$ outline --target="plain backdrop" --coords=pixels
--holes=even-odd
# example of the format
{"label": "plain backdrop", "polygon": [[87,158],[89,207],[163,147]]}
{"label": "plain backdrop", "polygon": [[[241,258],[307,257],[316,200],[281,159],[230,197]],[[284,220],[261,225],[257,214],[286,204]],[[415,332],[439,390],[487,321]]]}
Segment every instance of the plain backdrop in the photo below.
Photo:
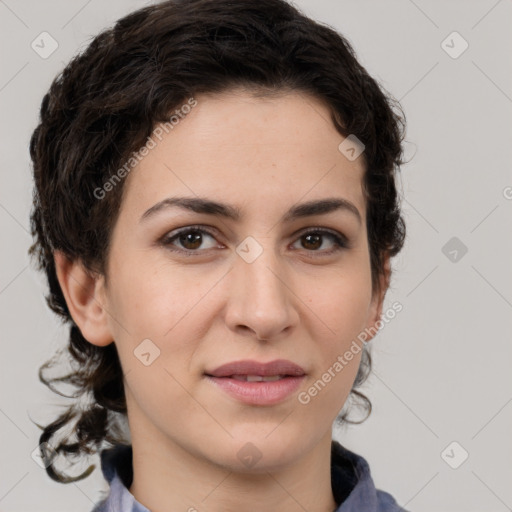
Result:
{"label": "plain backdrop", "polygon": [[[417,512],[499,512],[512,509],[512,338],[512,115],[512,3],[508,0],[439,1],[429,0],[296,0],[296,5],[310,16],[341,31],[353,45],[362,64],[402,105],[407,117],[406,157],[411,161],[402,168],[399,185],[408,232],[405,250],[393,261],[394,275],[384,308],[399,300],[404,309],[372,340],[375,372],[365,387],[375,407],[372,416],[363,425],[335,430],[336,438],[368,460],[377,486],[393,494],[402,506]],[[52,481],[30,455],[38,447],[39,430],[32,421],[49,422],[69,401],[52,393],[38,381],[37,369],[67,341],[67,333],[44,303],[44,280],[29,264],[27,250],[31,242],[29,227],[32,187],[28,144],[43,96],[56,74],[96,33],[130,11],[148,4],[140,0],[1,0],[0,5],[0,53],[1,154],[0,222],[2,243],[0,273],[1,345],[0,371],[0,512],[89,512],[106,484],[98,468],[89,479],[65,486]],[[58,46],[46,59],[30,45],[46,31]]]}

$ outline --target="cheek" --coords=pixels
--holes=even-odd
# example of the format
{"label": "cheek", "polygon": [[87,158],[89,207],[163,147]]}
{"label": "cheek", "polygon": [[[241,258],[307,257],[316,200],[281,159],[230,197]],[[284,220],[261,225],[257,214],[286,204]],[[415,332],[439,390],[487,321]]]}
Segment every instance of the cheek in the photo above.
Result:
{"label": "cheek", "polygon": [[202,287],[199,280],[186,278],[186,274],[178,268],[166,262],[147,257],[143,252],[139,258],[125,259],[119,259],[113,273],[111,308],[126,325],[128,331],[138,336],[151,337],[162,337],[172,329],[194,306],[201,294]]}
{"label": "cheek", "polygon": [[369,268],[360,263],[359,265],[346,266],[335,272],[326,274],[323,279],[316,280],[314,284],[314,292],[308,294],[307,304],[318,318],[318,323],[323,324],[329,339],[329,345],[340,349],[351,338],[358,335],[366,327],[371,303],[371,282]]}
{"label": "cheek", "polygon": [[316,327],[311,334],[314,344],[313,351],[319,355],[318,371],[313,380],[314,388],[309,388],[308,395],[319,396],[318,407],[322,403],[331,410],[334,403],[341,408],[349,393],[358,371],[363,345],[360,337],[367,325],[371,295],[371,283],[368,266],[359,264],[338,272],[316,285],[316,294],[309,294],[308,306],[314,311],[315,315],[309,317],[314,319]]}
{"label": "cheek", "polygon": [[147,381],[147,391],[154,389],[161,389],[161,383],[155,375],[155,371],[171,384],[168,390],[171,394],[175,391],[179,394],[180,389],[172,390],[176,382],[171,379],[169,372],[185,385],[196,378],[197,369],[194,357],[201,342],[211,325],[211,319],[220,299],[212,303],[213,293],[208,293],[223,274],[206,269],[202,273],[198,270],[184,269],[161,259],[149,258],[147,251],[138,258],[120,260],[113,273],[111,301],[109,305],[114,319],[112,327],[116,335],[115,340],[125,375],[131,370],[145,370],[140,360],[141,354],[150,353],[145,359],[155,360],[151,365],[151,374],[141,374],[140,378]]}

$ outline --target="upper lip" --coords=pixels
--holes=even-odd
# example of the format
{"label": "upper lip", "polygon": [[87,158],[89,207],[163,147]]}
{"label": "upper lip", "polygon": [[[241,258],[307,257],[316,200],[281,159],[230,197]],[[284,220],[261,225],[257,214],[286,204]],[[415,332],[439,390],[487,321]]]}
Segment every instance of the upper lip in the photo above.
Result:
{"label": "upper lip", "polygon": [[227,363],[213,370],[204,372],[208,375],[216,377],[227,377],[235,375],[245,375],[268,376],[283,375],[300,376],[305,375],[304,369],[298,365],[288,360],[280,359],[264,363],[251,360],[242,360]]}

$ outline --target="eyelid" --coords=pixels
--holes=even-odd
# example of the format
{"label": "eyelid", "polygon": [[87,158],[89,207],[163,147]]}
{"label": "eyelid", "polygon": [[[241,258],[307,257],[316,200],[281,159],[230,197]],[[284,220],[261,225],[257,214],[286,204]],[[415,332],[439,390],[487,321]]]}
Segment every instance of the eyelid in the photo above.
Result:
{"label": "eyelid", "polygon": [[[292,236],[295,244],[302,236],[313,234],[319,234],[324,237],[329,235],[332,239],[335,246],[334,249],[319,251],[303,249],[314,257],[323,257],[351,248],[351,243],[348,237],[341,232],[322,226],[309,226],[295,232]],[[218,229],[205,225],[187,225],[175,229],[167,233],[159,239],[159,243],[173,252],[181,253],[186,256],[197,256],[208,252],[211,249],[195,250],[191,250],[176,248],[169,248],[172,244],[172,240],[178,238],[180,235],[195,231],[207,234],[216,240],[218,233]]]}
{"label": "eyelid", "polygon": [[[159,240],[158,242],[168,248],[171,244],[171,240],[179,237],[180,235],[185,234],[190,231],[196,231],[207,234],[212,237],[216,239],[219,235],[218,234],[218,230],[212,227],[203,225],[187,225],[182,227],[174,229],[170,232],[166,232]],[[169,249],[176,252],[187,253],[194,253],[198,254],[206,252],[206,250],[195,250],[195,251],[183,249],[175,248],[177,249]]]}
{"label": "eyelid", "polygon": [[335,237],[339,237],[344,243],[349,244],[349,238],[343,233],[339,231],[329,228],[322,226],[311,226],[298,231],[292,236],[296,237],[304,234],[308,234],[317,232],[321,232],[323,234],[330,234]]}
{"label": "eyelid", "polygon": [[326,257],[340,253],[341,251],[350,249],[352,245],[348,237],[341,232],[328,228],[320,226],[314,226],[301,229],[293,235],[297,242],[302,236],[310,234],[319,234],[324,237],[329,235],[333,240],[335,247],[329,250],[316,251],[304,249],[312,258],[319,257],[317,258]]}

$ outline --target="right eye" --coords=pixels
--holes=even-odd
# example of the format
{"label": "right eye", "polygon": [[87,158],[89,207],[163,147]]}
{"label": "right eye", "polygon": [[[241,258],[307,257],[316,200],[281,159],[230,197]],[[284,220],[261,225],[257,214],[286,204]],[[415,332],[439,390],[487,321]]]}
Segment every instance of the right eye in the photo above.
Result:
{"label": "right eye", "polygon": [[[212,245],[203,250],[198,250],[203,243],[204,235],[214,240],[214,235],[203,228],[196,226],[190,226],[170,233],[162,239],[162,244],[167,247],[172,251],[184,253],[187,256],[197,255],[205,250],[216,247]],[[180,244],[181,248],[176,248],[176,243]]]}

